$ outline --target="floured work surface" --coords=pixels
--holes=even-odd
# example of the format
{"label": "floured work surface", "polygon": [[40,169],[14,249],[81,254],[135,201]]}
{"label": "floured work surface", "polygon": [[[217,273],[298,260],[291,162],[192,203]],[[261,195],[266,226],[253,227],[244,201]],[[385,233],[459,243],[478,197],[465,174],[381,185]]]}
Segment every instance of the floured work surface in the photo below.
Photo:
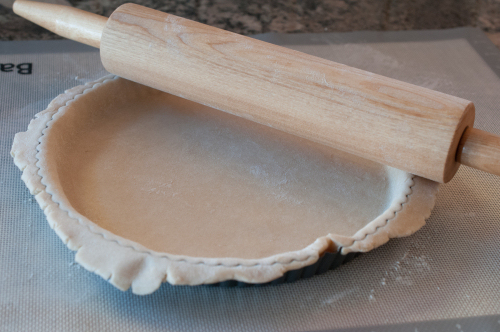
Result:
{"label": "floured work surface", "polygon": [[[53,97],[65,89],[94,79],[105,74],[98,65],[98,54],[94,52],[16,53],[4,43],[0,47],[7,54],[1,54],[1,63],[33,63],[32,75],[19,74],[15,71],[2,73],[2,108],[1,172],[0,277],[0,325],[3,330],[87,330],[107,326],[109,330],[194,330],[199,329],[234,330],[316,330],[464,318],[500,314],[500,277],[498,273],[500,250],[498,179],[492,176],[463,168],[450,184],[442,186],[433,214],[424,228],[412,237],[393,241],[387,245],[361,257],[339,269],[311,279],[281,286],[237,289],[200,287],[173,287],[165,284],[153,295],[142,297],[117,291],[104,281],[73,264],[73,253],[69,252],[48,226],[42,213],[23,185],[8,153],[14,133],[25,130],[27,124],[34,114],[42,110]],[[285,36],[268,35],[263,37],[296,49],[353,66],[455,95],[475,102],[477,110],[476,127],[498,134],[500,130],[498,114],[500,80],[477,51],[498,56],[498,50],[488,50],[489,44],[481,45],[470,44],[468,40],[479,41],[485,38],[478,30],[463,29],[438,32],[372,34],[368,33]],[[406,35],[413,41],[403,43]]]}

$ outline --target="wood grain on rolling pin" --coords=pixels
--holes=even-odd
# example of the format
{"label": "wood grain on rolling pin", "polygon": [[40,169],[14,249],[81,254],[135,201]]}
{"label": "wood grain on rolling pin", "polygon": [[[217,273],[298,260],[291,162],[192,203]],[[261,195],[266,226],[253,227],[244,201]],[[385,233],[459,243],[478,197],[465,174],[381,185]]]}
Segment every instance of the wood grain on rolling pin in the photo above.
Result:
{"label": "wood grain on rolling pin", "polygon": [[108,71],[173,94],[351,153],[421,175],[439,182],[448,182],[460,165],[455,160],[458,144],[466,127],[472,127],[474,119],[474,105],[469,101],[371,73],[208,26],[199,23],[128,3],[118,8],[108,20],[101,39],[101,56],[103,64]]}

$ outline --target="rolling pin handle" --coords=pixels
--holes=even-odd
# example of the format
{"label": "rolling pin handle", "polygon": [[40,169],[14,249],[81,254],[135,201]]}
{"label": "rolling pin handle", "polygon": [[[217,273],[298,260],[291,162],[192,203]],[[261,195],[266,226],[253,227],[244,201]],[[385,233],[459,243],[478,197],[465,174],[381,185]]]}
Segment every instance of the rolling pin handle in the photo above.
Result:
{"label": "rolling pin handle", "polygon": [[462,136],[457,153],[457,161],[464,165],[465,165],[496,175],[500,175],[500,136],[495,135],[481,130],[468,127]]}
{"label": "rolling pin handle", "polygon": [[103,31],[107,21],[106,17],[101,16],[68,6],[44,3],[31,1],[18,0],[13,3],[13,10],[16,14],[29,20],[44,28],[61,36],[98,48],[100,48],[100,42]]}

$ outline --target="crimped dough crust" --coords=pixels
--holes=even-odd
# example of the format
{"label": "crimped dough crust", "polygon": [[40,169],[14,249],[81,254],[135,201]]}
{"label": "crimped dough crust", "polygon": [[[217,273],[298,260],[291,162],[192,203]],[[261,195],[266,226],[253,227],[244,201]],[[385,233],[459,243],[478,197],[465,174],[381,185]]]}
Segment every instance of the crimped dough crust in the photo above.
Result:
{"label": "crimped dough crust", "polygon": [[[52,101],[46,110],[40,112],[30,124],[27,131],[16,135],[11,153],[17,166],[23,171],[22,178],[44,212],[50,225],[68,247],[77,252],[75,260],[88,270],[97,273],[122,291],[131,287],[135,294],[148,294],[156,290],[162,282],[188,285],[209,284],[231,279],[251,283],[262,283],[278,278],[288,271],[298,269],[315,263],[323,253],[341,248],[343,255],[352,252],[365,252],[383,244],[391,238],[410,235],[423,226],[433,207],[438,184],[434,182],[388,167],[377,166],[376,174],[383,172],[387,178],[385,191],[389,197],[385,209],[371,220],[360,221],[355,219],[347,229],[344,220],[332,221],[332,230],[303,247],[295,248],[283,241],[284,251],[277,251],[276,246],[257,250],[252,254],[252,246],[232,250],[241,254],[223,257],[216,251],[195,256],[182,254],[182,248],[178,249],[159,242],[157,250],[151,250],[156,244],[146,241],[134,241],[104,229],[100,214],[96,214],[93,221],[88,218],[94,213],[92,209],[80,206],[78,190],[66,184],[72,173],[58,170],[66,162],[60,160],[67,157],[57,147],[57,142],[69,140],[67,136],[78,129],[59,129],[66,123],[62,120],[77,104],[79,112],[85,112],[88,98],[97,99],[106,108],[113,107],[112,103],[102,95],[123,91],[123,99],[135,93],[135,97],[150,99],[159,92],[111,75],[91,83],[70,89]],[[361,207],[371,204],[380,204],[378,197],[352,203]],[[258,242],[259,238],[253,239],[251,234],[247,234],[245,243]],[[301,204],[294,201],[289,204],[290,209],[301,208]],[[335,231],[335,222],[339,225]],[[193,246],[186,242],[186,247]],[[166,248],[170,254],[161,249]],[[117,109],[117,117],[121,115]]]}

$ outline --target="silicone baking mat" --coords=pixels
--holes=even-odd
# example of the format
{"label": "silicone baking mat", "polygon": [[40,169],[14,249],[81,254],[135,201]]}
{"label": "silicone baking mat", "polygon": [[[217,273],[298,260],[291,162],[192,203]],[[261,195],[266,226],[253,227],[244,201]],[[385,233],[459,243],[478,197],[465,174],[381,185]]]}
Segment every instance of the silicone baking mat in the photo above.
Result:
{"label": "silicone baking mat", "polygon": [[[234,288],[200,286],[194,287],[164,285],[152,295],[139,296],[117,290],[103,279],[74,263],[74,253],[67,249],[48,225],[42,212],[20,179],[21,172],[15,167],[9,154],[14,133],[25,130],[31,118],[64,90],[98,78],[106,74],[100,63],[98,51],[69,41],[43,41],[37,42],[0,42],[0,331],[7,331],[264,331],[299,331],[349,329],[369,331],[500,331],[500,178],[463,167],[451,183],[441,186],[435,208],[425,227],[413,236],[393,240],[382,247],[361,256],[333,271],[293,283],[273,286]],[[349,65],[458,96],[475,102],[477,111],[476,127],[500,135],[500,51],[477,29],[465,28],[452,30],[409,32],[370,32],[291,35],[271,34],[256,36],[262,39]]]}

